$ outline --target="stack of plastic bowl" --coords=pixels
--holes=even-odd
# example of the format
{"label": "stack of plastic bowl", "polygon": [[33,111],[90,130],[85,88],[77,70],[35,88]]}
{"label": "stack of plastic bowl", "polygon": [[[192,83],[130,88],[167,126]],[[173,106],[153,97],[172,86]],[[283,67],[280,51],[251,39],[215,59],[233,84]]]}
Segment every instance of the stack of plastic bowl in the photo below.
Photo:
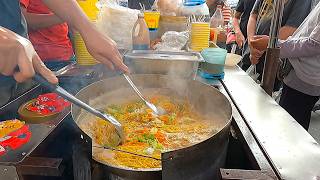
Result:
{"label": "stack of plastic bowl", "polygon": [[209,47],[210,28],[210,27],[209,23],[201,22],[195,22],[197,23],[192,23],[191,28],[191,42],[190,46],[192,50],[193,51],[201,52],[202,50]]}
{"label": "stack of plastic bowl", "polygon": [[[84,66],[90,66],[94,65],[98,63],[89,53],[81,36],[79,33],[75,33],[74,36],[74,45],[75,53],[77,60],[77,64]],[[95,23],[95,22],[97,18],[98,11],[99,11],[97,7],[96,6],[96,2],[97,4],[98,0],[77,0],[78,3],[81,8],[91,21]]]}
{"label": "stack of plastic bowl", "polygon": [[77,60],[77,64],[85,66],[90,66],[94,65],[98,63],[89,53],[81,36],[79,33],[75,33],[74,36],[75,53]]}
{"label": "stack of plastic bowl", "polygon": [[227,54],[227,50],[219,48],[207,48],[202,51],[201,54],[205,61],[204,63],[201,63],[200,68],[200,74],[203,78],[212,79],[223,79],[224,77],[224,72],[225,62]]}

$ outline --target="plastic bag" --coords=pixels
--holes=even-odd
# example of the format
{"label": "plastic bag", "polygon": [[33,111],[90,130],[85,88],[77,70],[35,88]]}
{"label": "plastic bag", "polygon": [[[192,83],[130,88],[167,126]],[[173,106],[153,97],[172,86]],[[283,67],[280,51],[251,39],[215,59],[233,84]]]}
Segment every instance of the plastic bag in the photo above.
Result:
{"label": "plastic bag", "polygon": [[156,45],[155,46],[156,50],[161,51],[181,51],[181,50],[186,44],[189,38],[189,33],[185,31],[183,32],[167,31],[161,38],[162,42]]}
{"label": "plastic bag", "polygon": [[177,16],[179,12],[178,12],[180,7],[182,4],[182,0],[158,0],[157,3],[158,10],[159,10],[162,16]]}
{"label": "plastic bag", "polygon": [[256,65],[251,65],[246,71],[246,72],[255,82],[259,83],[258,80],[259,75],[256,71]]}
{"label": "plastic bag", "polygon": [[120,6],[116,0],[104,0],[99,2],[99,6],[100,10],[98,17],[97,24],[99,31],[113,39],[117,44],[118,49],[132,49],[132,30],[134,25],[138,18],[139,11]]}

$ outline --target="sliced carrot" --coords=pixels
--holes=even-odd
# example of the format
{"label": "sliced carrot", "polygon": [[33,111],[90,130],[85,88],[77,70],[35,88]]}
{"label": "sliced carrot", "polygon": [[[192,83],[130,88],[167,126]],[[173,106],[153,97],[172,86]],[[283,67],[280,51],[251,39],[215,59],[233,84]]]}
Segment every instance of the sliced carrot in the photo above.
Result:
{"label": "sliced carrot", "polygon": [[151,98],[150,101],[151,103],[156,104],[158,103],[159,99],[159,97],[155,96]]}
{"label": "sliced carrot", "polygon": [[159,131],[155,134],[156,139],[161,143],[164,143],[162,142],[166,141],[165,135]]}
{"label": "sliced carrot", "polygon": [[162,115],[158,117],[160,118],[159,119],[163,121],[165,123],[167,123],[169,120],[169,116],[167,115]]}

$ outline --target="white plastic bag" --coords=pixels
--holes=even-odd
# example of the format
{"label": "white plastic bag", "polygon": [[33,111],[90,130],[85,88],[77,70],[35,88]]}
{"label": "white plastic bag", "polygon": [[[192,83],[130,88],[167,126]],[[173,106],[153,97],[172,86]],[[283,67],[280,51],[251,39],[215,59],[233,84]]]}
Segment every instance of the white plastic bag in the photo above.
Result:
{"label": "white plastic bag", "polygon": [[182,0],[159,0],[155,3],[157,3],[158,10],[160,11],[161,15],[166,16],[176,16],[178,15],[179,7],[181,6],[182,2]]}
{"label": "white plastic bag", "polygon": [[119,49],[132,49],[132,30],[134,25],[138,18],[139,11],[120,6],[116,0],[110,0],[104,1],[99,2],[99,6],[100,10],[97,22],[97,26],[100,31],[111,38],[116,42]]}
{"label": "white plastic bag", "polygon": [[156,45],[156,50],[161,51],[171,51],[175,52],[183,50],[182,49],[186,44],[189,39],[189,33],[185,31],[184,32],[168,31],[161,37],[162,42]]}
{"label": "white plastic bag", "polygon": [[256,65],[251,65],[246,71],[246,72],[255,82],[259,83],[258,80],[259,75],[256,71]]}

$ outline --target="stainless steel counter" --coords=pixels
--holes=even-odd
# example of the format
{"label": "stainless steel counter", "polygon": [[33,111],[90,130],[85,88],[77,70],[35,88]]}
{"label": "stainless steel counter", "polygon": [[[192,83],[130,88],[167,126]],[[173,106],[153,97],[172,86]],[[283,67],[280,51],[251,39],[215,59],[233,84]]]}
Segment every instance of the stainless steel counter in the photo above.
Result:
{"label": "stainless steel counter", "polygon": [[223,81],[226,88],[230,96],[233,100],[238,110],[245,120],[254,135],[261,145],[261,147],[272,162],[271,162],[280,174],[282,179],[299,179],[303,180],[312,179],[320,179],[320,145],[313,139],[309,133],[305,130],[283,109],[269,96],[264,91],[261,87],[257,84],[243,71],[237,67],[225,69],[225,77]]}

